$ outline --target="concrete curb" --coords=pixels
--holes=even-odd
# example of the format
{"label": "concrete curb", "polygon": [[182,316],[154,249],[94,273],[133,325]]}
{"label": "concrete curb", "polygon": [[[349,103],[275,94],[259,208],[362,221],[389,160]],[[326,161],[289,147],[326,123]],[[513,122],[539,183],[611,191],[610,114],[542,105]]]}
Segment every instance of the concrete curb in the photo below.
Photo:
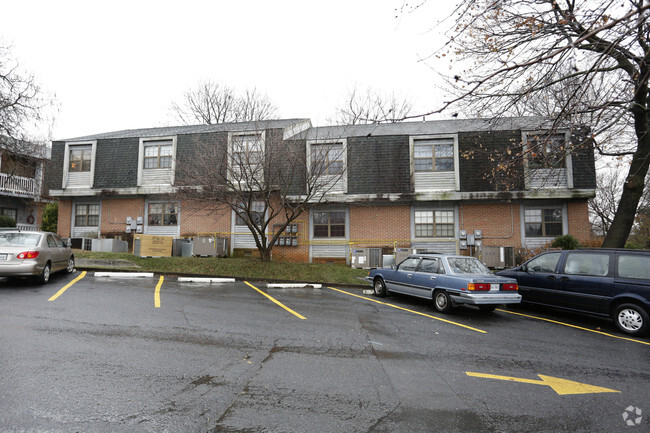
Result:
{"label": "concrete curb", "polygon": [[265,286],[268,288],[305,288],[310,287],[315,289],[319,289],[322,288],[322,284],[304,283],[269,283]]}
{"label": "concrete curb", "polygon": [[204,283],[223,283],[236,282],[235,278],[221,278],[199,277],[178,277],[177,282]]}
{"label": "concrete curb", "polygon": [[95,272],[94,275],[96,277],[122,278],[153,278],[155,273],[133,272]]}

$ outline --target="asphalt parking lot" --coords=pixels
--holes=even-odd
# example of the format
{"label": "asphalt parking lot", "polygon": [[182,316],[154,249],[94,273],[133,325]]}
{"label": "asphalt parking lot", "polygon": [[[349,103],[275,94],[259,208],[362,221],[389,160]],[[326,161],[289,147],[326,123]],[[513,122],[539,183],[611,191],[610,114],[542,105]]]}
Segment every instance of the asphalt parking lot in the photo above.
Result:
{"label": "asphalt parking lot", "polygon": [[650,423],[649,339],[630,338],[617,332],[612,324],[601,319],[569,315],[553,310],[516,307],[485,314],[466,306],[446,315],[436,313],[428,303],[399,295],[380,299],[351,287],[268,288],[265,282],[183,282],[174,277],[113,278],[78,272],[71,275],[54,275],[48,285],[38,286],[22,281],[0,281],[0,390],[0,431],[95,432],[475,432],[584,432],[649,431]]}

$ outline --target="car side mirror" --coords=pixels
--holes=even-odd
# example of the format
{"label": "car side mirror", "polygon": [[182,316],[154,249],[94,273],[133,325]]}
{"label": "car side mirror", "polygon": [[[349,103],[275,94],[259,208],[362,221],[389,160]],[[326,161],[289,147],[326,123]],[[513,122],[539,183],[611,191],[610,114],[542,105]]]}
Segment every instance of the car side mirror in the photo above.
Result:
{"label": "car side mirror", "polygon": [[528,266],[525,264],[520,266],[520,270],[527,273],[529,272]]}

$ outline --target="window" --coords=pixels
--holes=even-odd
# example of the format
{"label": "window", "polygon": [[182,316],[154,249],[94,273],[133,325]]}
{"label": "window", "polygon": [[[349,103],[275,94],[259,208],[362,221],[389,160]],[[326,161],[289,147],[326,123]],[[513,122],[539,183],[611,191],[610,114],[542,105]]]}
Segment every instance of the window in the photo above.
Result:
{"label": "window", "polygon": [[427,238],[436,237],[454,237],[454,212],[449,210],[440,211],[415,211],[415,236]]}
{"label": "window", "polygon": [[415,172],[426,172],[433,171],[437,172],[444,171],[454,171],[454,147],[453,140],[445,139],[439,139],[437,140],[421,140],[415,141],[413,149],[414,153],[413,155]]}
{"label": "window", "polygon": [[256,166],[262,164],[263,160],[263,144],[261,135],[256,134],[254,135],[237,135],[232,137],[232,161],[234,165],[233,168],[241,170],[244,167]]}
{"label": "window", "polygon": [[75,210],[75,226],[80,227],[94,227],[99,226],[99,220],[100,204],[77,204]]}
{"label": "window", "polygon": [[586,254],[582,253],[568,253],[565,268],[565,274],[600,276],[606,276],[609,272],[609,254],[596,254],[590,253]]}
{"label": "window", "polygon": [[419,269],[420,272],[431,273],[437,274],[441,270],[439,265],[440,263],[438,259],[423,258],[421,263]]}
{"label": "window", "polygon": [[541,272],[547,272],[554,273],[558,262],[561,256],[561,253],[550,253],[548,254],[541,255],[531,260],[526,266],[526,271]]}
{"label": "window", "polygon": [[17,222],[17,209],[7,208],[1,208],[1,215],[8,217],[14,220],[14,222]]}
{"label": "window", "polygon": [[324,237],[328,238],[339,237],[345,237],[346,233],[345,227],[346,219],[345,211],[321,211],[313,213],[313,223],[314,237]]}
{"label": "window", "polygon": [[420,258],[408,258],[399,264],[399,265],[398,269],[404,271],[415,271],[420,261]]}
{"label": "window", "polygon": [[178,204],[171,202],[165,202],[163,203],[149,203],[148,208],[148,225],[153,226],[176,226],[178,223]]}
{"label": "window", "polygon": [[525,209],[524,214],[525,233],[526,237],[554,237],[562,234],[562,208],[556,208],[530,209]]}
{"label": "window", "polygon": [[153,141],[144,143],[144,169],[172,168],[173,144],[171,140],[166,140],[164,141]]}
{"label": "window", "polygon": [[339,175],[343,173],[344,169],[344,164],[343,145],[340,143],[334,143],[330,144],[312,144],[311,162],[313,172],[317,174],[328,175]]}
{"label": "window", "polygon": [[69,163],[69,172],[91,172],[92,150],[92,146],[70,146]]}
{"label": "window", "polygon": [[[251,216],[253,220],[252,223],[256,226],[260,227],[264,219],[264,202],[260,201],[256,201],[251,203]],[[241,216],[238,214],[236,214],[236,219],[235,224],[239,226],[248,226],[245,219],[247,216],[245,215]],[[244,206],[242,203],[242,210]]]}
{"label": "window", "polygon": [[534,169],[545,168],[563,168],[565,165],[565,155],[566,151],[565,144],[565,134],[539,134],[537,135],[528,136],[527,146],[528,148],[528,161],[529,167]]}
{"label": "window", "polygon": [[650,256],[646,255],[627,255],[623,254],[618,256],[618,275],[623,278],[640,279],[650,279]]}

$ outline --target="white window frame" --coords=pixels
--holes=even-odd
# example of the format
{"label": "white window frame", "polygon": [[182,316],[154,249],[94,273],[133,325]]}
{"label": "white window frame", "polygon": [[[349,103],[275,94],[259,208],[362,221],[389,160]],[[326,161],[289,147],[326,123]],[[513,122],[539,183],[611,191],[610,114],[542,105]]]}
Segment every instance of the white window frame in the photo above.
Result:
{"label": "white window frame", "polygon": [[67,142],[65,143],[63,169],[62,188],[64,189],[68,187],[68,181],[70,173],[69,169],[70,159],[70,154],[72,149],[76,146],[91,146],[91,164],[89,176],[90,176],[90,185],[84,185],[83,188],[92,188],[94,183],[94,177],[96,157],[96,153],[97,141],[95,140],[93,141]]}
{"label": "white window frame", "polygon": [[347,155],[347,139],[344,138],[340,139],[317,139],[307,140],[306,145],[307,168],[311,174],[312,168],[313,146],[328,145],[342,145],[342,162],[343,164],[342,173],[331,175],[322,175],[324,181],[328,183],[326,178],[337,179],[337,183],[341,182],[341,187],[339,188],[333,187],[329,194],[338,192],[343,193],[347,193],[348,187],[347,170],[348,166]]}
{"label": "white window frame", "polygon": [[528,155],[528,147],[529,137],[544,135],[564,135],[565,144],[564,167],[566,171],[567,188],[571,190],[574,186],[573,178],[572,157],[569,147],[570,147],[570,131],[560,131],[554,132],[546,130],[537,130],[533,131],[522,131],[522,137],[523,151],[526,156],[523,160],[524,168],[525,189],[530,189],[530,176],[531,170],[536,170],[530,167]]}
{"label": "white window frame", "polygon": [[561,209],[562,219],[562,231],[561,235],[565,235],[568,234],[568,208],[566,203],[555,203],[545,202],[540,204],[530,203],[521,204],[520,209],[520,233],[522,241],[522,246],[526,246],[527,241],[532,240],[551,240],[558,235],[543,237],[537,237],[533,236],[529,237],[526,234],[526,227],[525,210]]}
{"label": "white window frame", "polygon": [[[157,137],[146,137],[140,138],[139,143],[138,163],[137,186],[143,186],[143,174],[145,170],[165,170],[170,172],[170,185],[174,185],[175,178],[176,158],[177,140],[177,136],[161,136]],[[144,166],[144,149],[147,142],[156,142],[159,141],[171,141],[172,147],[172,156],[171,167],[167,168],[145,169]]]}
{"label": "white window frame", "polygon": [[[413,223],[412,227],[413,233],[413,239],[419,240],[436,239],[436,240],[443,239],[451,239],[455,238],[458,217],[455,208],[450,208],[446,207],[442,208],[429,208],[417,207],[413,209],[412,217]],[[417,236],[416,223],[416,214],[419,212],[432,212],[433,222],[432,224],[433,228],[433,236]],[[451,223],[452,228],[451,235],[447,236],[436,236],[436,225],[437,225],[435,216],[436,212],[450,212],[453,219]],[[450,223],[440,223],[446,225]]]}
{"label": "white window frame", "polygon": [[434,135],[423,135],[409,136],[409,158],[411,178],[413,179],[416,174],[426,173],[439,174],[449,173],[450,171],[415,171],[415,161],[414,157],[415,153],[415,146],[419,141],[442,140],[449,139],[453,140],[453,162],[454,166],[453,170],[454,176],[454,190],[460,190],[459,156],[458,134],[436,134]]}
{"label": "white window frame", "polygon": [[[247,136],[260,136],[261,146],[262,170],[260,174],[265,177],[264,168],[264,162],[266,159],[266,130],[256,130],[254,131],[228,132],[228,177],[233,184],[239,184],[239,187],[242,187],[240,179],[232,179],[232,171],[234,167],[234,161],[233,157],[234,153],[234,137]],[[263,179],[259,181],[263,184]]]}

